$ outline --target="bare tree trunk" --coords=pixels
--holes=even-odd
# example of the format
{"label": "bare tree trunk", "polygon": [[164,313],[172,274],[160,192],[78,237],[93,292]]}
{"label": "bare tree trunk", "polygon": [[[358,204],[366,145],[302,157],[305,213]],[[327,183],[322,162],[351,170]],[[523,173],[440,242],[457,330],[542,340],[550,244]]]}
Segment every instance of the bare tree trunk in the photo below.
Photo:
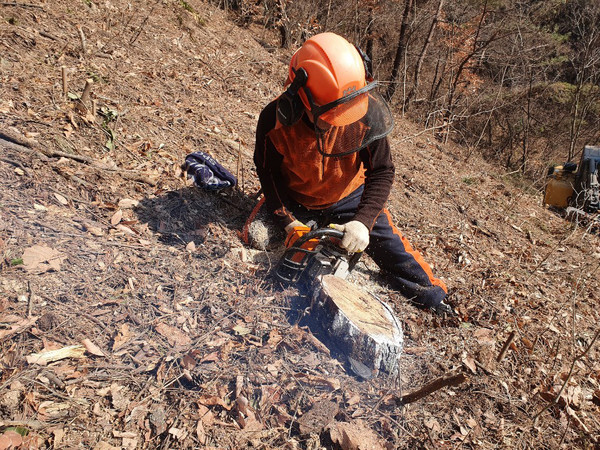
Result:
{"label": "bare tree trunk", "polygon": [[285,7],[285,2],[280,0],[276,2],[277,8],[277,16],[279,25],[278,26],[280,34],[280,40],[281,48],[287,48],[289,45],[290,36],[289,23],[289,19]]}
{"label": "bare tree trunk", "polygon": [[487,13],[487,1],[486,1],[481,15],[473,41],[473,47],[471,51],[461,62],[454,76],[449,94],[448,107],[448,111],[452,111],[454,107],[454,97],[462,74],[467,64],[476,54],[484,49],[494,40],[497,33],[495,33],[483,44],[478,46],[478,39],[480,35],[484,20]]}
{"label": "bare tree trunk", "polygon": [[391,72],[390,83],[386,92],[386,98],[389,102],[393,96],[395,92],[399,73],[406,49],[407,39],[408,37],[407,32],[409,20],[409,16],[412,9],[413,0],[405,0],[405,4],[404,9],[397,48]]}
{"label": "bare tree trunk", "polygon": [[512,159],[514,152],[514,130],[510,122],[510,120],[508,117],[506,118],[509,137],[508,135],[507,139],[509,149],[509,153],[506,162],[505,167],[507,170],[510,169],[512,163]]}
{"label": "bare tree trunk", "polygon": [[442,8],[445,0],[439,0],[438,7],[433,19],[426,39],[423,46],[416,65],[414,73],[414,79],[413,86],[406,99],[405,102],[407,105],[411,101],[413,96],[417,93],[419,85],[419,80],[423,62],[425,58],[427,51],[432,39],[435,30],[441,14]]}
{"label": "bare tree trunk", "polygon": [[527,102],[525,120],[524,126],[523,133],[522,145],[523,149],[521,165],[521,171],[524,175],[526,171],[529,153],[529,136],[531,117],[531,101],[532,95],[533,77],[533,73],[530,73],[529,86],[528,85]]}
{"label": "bare tree trunk", "polygon": [[374,5],[370,3],[368,9],[368,19],[367,26],[365,31],[366,35],[366,46],[365,51],[368,58],[367,65],[368,71],[373,75],[373,63],[372,65],[373,57],[373,49],[374,45],[373,38],[373,31],[372,27],[374,19]]}
{"label": "bare tree trunk", "polygon": [[578,46],[579,50],[573,59],[573,67],[576,72],[576,84],[570,112],[569,144],[568,157],[569,162],[575,155],[578,142],[581,137],[582,130],[591,106],[598,101],[597,91],[590,87],[600,83],[600,29],[595,18],[600,18],[600,8],[597,3],[591,2],[588,4],[582,3],[583,7],[572,9],[570,17],[574,30],[582,37]]}

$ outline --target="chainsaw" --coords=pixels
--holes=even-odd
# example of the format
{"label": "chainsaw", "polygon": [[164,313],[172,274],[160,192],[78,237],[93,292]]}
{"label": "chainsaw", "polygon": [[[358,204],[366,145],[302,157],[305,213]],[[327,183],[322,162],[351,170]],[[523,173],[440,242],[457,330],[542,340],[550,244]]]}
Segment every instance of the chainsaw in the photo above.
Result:
{"label": "chainsaw", "polygon": [[370,379],[381,370],[391,374],[397,374],[399,357],[403,347],[403,335],[401,326],[391,307],[372,294],[362,289],[345,279],[355,266],[362,254],[361,252],[349,254],[339,246],[344,232],[331,228],[320,228],[308,232],[297,239],[286,249],[275,270],[276,278],[286,284],[296,284],[301,292],[310,295],[310,307],[304,310],[311,318],[308,326],[315,326],[320,339],[326,338],[323,342],[332,344],[339,356],[346,355],[350,370],[363,379]]}
{"label": "chainsaw", "polygon": [[296,284],[302,287],[310,288],[314,281],[324,275],[331,274],[344,280],[353,269],[360,258],[361,252],[349,254],[339,246],[340,241],[343,237],[344,232],[331,228],[320,228],[309,232],[297,239],[283,254],[276,268],[275,273],[276,278],[285,284]]}

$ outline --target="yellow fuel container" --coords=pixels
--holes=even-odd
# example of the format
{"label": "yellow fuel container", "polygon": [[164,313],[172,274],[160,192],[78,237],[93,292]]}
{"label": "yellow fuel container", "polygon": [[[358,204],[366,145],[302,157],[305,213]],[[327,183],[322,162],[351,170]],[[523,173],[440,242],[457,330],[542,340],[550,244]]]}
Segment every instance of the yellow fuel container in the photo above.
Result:
{"label": "yellow fuel container", "polygon": [[567,172],[563,171],[563,166],[556,166],[553,171],[549,176],[544,195],[544,204],[560,208],[565,208],[569,206],[570,199],[573,196],[574,190],[573,184],[575,176],[572,172]]}

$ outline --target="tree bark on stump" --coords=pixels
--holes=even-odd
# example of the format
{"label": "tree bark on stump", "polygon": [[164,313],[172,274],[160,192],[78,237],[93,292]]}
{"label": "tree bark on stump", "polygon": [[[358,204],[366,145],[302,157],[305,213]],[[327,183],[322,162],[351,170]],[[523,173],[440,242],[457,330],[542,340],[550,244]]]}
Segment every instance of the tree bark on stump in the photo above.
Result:
{"label": "tree bark on stump", "polygon": [[316,282],[313,294],[312,312],[337,346],[348,357],[363,364],[375,374],[382,370],[393,376],[397,375],[399,370],[398,365],[403,346],[403,333],[399,322],[388,305],[366,292],[361,290],[350,282],[332,275],[325,275],[321,280]]}

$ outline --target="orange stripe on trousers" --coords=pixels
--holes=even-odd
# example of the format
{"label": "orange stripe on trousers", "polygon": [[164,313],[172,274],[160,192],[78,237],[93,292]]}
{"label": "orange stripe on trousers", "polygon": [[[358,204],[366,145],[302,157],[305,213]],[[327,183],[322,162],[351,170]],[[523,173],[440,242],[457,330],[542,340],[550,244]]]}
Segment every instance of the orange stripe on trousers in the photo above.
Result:
{"label": "orange stripe on trousers", "polygon": [[393,233],[397,235],[401,240],[404,246],[406,252],[410,254],[416,261],[419,265],[426,273],[432,285],[441,287],[447,294],[447,288],[444,282],[434,276],[431,268],[420,253],[414,249],[409,242],[396,227],[393,222],[390,214],[388,210],[384,208],[383,212],[386,216],[389,224],[392,229]]}

